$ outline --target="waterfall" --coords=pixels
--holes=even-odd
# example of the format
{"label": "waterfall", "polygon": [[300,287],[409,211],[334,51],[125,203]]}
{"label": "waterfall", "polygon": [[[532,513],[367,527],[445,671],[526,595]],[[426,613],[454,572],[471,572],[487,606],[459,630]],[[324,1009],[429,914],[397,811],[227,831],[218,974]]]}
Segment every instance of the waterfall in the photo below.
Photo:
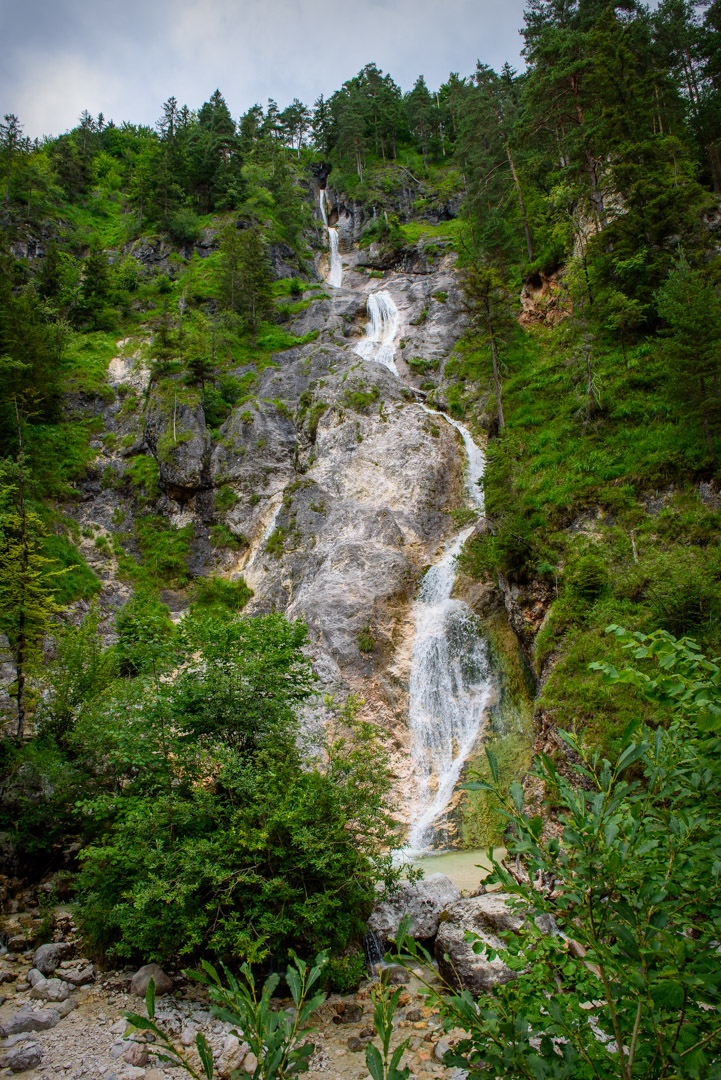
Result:
{"label": "waterfall", "polygon": [[267,523],[260,539],[257,545],[253,550],[243,569],[246,572],[254,567],[257,559],[265,547],[267,541],[276,528],[276,523],[283,505],[281,497],[273,510],[272,514]]}
{"label": "waterfall", "polygon": [[[436,821],[448,807],[462,769],[477,740],[494,688],[486,642],[479,636],[476,620],[468,604],[451,598],[456,578],[456,560],[473,529],[473,525],[466,527],[446,545],[440,559],[426,574],[414,607],[415,635],[412,651],[409,696],[410,748],[416,787],[407,852],[426,850],[433,842]],[[369,320],[365,336],[353,350],[365,360],[374,360],[398,375],[394,355],[399,322],[398,310],[389,291],[383,290],[368,295],[367,305]],[[485,469],[485,457],[465,425],[422,404],[428,414],[441,417],[461,435],[467,458],[464,478],[468,498],[482,512],[484,495],[478,485]]]}
{"label": "waterfall", "polygon": [[329,261],[329,271],[327,282],[331,287],[338,288],[342,286],[343,267],[339,247],[338,229],[328,226],[327,198],[325,189],[321,188],[319,192],[319,207],[322,219],[328,233],[329,249],[330,256]]}
{"label": "waterfall", "polygon": [[330,268],[327,281],[329,285],[335,288],[340,288],[342,285],[342,280],[343,272],[342,261],[339,250],[339,239],[337,229],[329,226],[328,229],[328,234],[330,249]]}
{"label": "waterfall", "polygon": [[[486,642],[479,637],[474,614],[464,602],[451,599],[456,576],[456,559],[473,530],[472,525],[465,528],[447,544],[439,561],[426,573],[415,607],[415,637],[412,651],[409,702],[409,722],[411,738],[411,755],[417,787],[407,847],[416,851],[427,849],[433,840],[435,821],[448,807],[464,764],[478,738],[485,713],[493,695],[493,682]],[[485,458],[465,426],[446,415],[422,406],[431,415],[441,415],[462,437],[467,456],[465,482],[468,495],[479,510],[483,510],[483,494],[477,485],[485,466]]]}
{"label": "waterfall", "polygon": [[365,336],[354,349],[355,353],[366,360],[373,360],[387,367],[393,374],[398,375],[394,359],[395,347],[394,343],[398,329],[399,317],[398,310],[390,293],[386,289],[368,295],[367,306],[369,319]]}

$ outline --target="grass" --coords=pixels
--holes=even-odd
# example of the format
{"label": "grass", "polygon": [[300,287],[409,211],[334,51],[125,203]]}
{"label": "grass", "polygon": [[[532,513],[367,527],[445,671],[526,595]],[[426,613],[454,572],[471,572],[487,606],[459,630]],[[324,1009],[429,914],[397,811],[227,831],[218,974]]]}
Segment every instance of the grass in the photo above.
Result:
{"label": "grass", "polygon": [[[487,512],[496,533],[470,543],[462,558],[463,567],[479,578],[499,570],[522,587],[534,581],[548,592],[551,605],[534,645],[536,670],[547,675],[537,706],[564,728],[585,730],[595,743],[610,749],[630,719],[650,713],[633,692],[610,696],[587,665],[597,658],[617,662],[617,645],[602,632],[612,622],[647,631],[658,626],[697,638],[709,653],[721,650],[721,516],[699,500],[695,485],[709,470],[702,433],[692,419],[682,413],[666,388],[664,366],[649,340],[629,350],[628,372],[619,350],[594,345],[593,367],[602,398],[593,415],[588,415],[584,378],[572,325],[520,334],[504,350],[503,398],[506,426],[503,438],[489,443],[485,487]],[[454,380],[448,392],[450,410],[471,420],[492,401],[489,358],[465,341],[445,370]]]}

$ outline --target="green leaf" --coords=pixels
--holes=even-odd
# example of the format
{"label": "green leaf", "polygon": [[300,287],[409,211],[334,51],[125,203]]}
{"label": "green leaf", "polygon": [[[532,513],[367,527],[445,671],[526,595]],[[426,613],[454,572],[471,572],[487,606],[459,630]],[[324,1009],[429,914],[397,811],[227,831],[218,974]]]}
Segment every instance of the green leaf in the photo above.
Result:
{"label": "green leaf", "polygon": [[213,1080],[214,1064],[212,1052],[203,1033],[199,1031],[196,1037],[196,1046],[207,1080]]}
{"label": "green leaf", "polygon": [[383,1062],[379,1050],[372,1044],[366,1045],[366,1064],[373,1080],[385,1080],[384,1075]]}
{"label": "green leaf", "polygon": [[485,751],[491,773],[494,781],[497,786],[499,783],[499,768],[497,759],[494,753],[487,746]]}
{"label": "green leaf", "polygon": [[515,807],[518,812],[521,813],[523,809],[524,799],[524,794],[522,786],[516,782],[512,782],[509,787],[509,793]]}
{"label": "green leaf", "polygon": [[154,978],[151,978],[146,991],[146,998],[145,1000],[148,1017],[152,1020],[155,1016],[155,1004],[156,990]]}

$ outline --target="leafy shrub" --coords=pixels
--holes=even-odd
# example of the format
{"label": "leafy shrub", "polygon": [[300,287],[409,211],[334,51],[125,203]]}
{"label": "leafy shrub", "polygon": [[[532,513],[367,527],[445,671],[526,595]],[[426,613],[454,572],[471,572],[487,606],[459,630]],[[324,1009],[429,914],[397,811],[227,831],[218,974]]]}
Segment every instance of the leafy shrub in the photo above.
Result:
{"label": "leafy shrub", "polygon": [[198,217],[192,210],[183,208],[176,211],[168,217],[166,228],[167,233],[174,242],[182,246],[194,243],[200,235],[200,222]]}
{"label": "leafy shrub", "polygon": [[230,580],[214,576],[206,578],[196,578],[192,587],[192,602],[191,609],[195,614],[212,615],[220,618],[225,614],[236,614],[244,607],[253,595],[253,591],[246,584],[242,577],[236,580]]}
{"label": "leafy shrub", "polygon": [[124,675],[135,676],[147,670],[157,658],[158,651],[163,649],[170,641],[174,633],[174,628],[169,616],[169,607],[149,593],[140,592],[125,604],[116,617],[115,626],[117,637],[116,649],[120,673]]}
{"label": "leafy shrub", "polygon": [[270,952],[279,959],[292,943],[305,953],[322,945],[340,951],[363,938],[377,880],[398,880],[388,855],[396,832],[384,804],[389,781],[386,764],[370,726],[357,724],[349,702],[342,718],[344,735],[303,756],[297,712],[313,691],[314,679],[305,652],[306,627],[272,615],[251,619],[196,619],[189,615],[181,625],[181,649],[166,655],[166,667],[179,672],[173,680],[142,679],[107,697],[77,737],[112,767],[112,783],[84,805],[84,818],[98,829],[96,841],[85,850],[80,880],[81,918],[86,938],[97,950],[162,962],[199,953],[258,962]]}
{"label": "leafy shrub", "polygon": [[367,623],[361,630],[357,637],[357,643],[360,651],[366,653],[373,653],[375,646],[375,641],[370,627]]}
{"label": "leafy shrub", "polygon": [[66,605],[78,599],[88,599],[100,592],[100,582],[81,554],[65,536],[58,534],[49,534],[43,541],[42,549],[45,556],[53,561],[52,566],[53,572],[63,568],[65,572],[53,575],[51,586],[57,602],[62,605]]}
{"label": "leafy shrub", "polygon": [[586,552],[572,567],[567,576],[567,583],[572,595],[587,601],[594,601],[608,589],[608,572],[607,567],[600,555],[594,552]]}
{"label": "leafy shrub", "polygon": [[341,994],[352,994],[357,990],[361,982],[367,975],[366,963],[364,953],[359,950],[348,955],[330,958],[326,970],[326,985],[329,991]]}
{"label": "leafy shrub", "polygon": [[223,548],[234,551],[240,551],[247,543],[245,537],[241,535],[237,536],[225,525],[221,524],[210,527],[210,542],[213,547]]}
{"label": "leafy shrub", "polygon": [[162,583],[182,585],[187,583],[188,573],[187,567],[191,541],[195,526],[191,523],[179,529],[174,528],[165,518],[157,516],[148,516],[137,520],[135,527],[136,536],[144,567],[152,578]]}
{"label": "leafy shrub", "polygon": [[229,485],[225,484],[215,491],[213,503],[215,509],[222,512],[226,512],[233,509],[239,501],[239,497]]}

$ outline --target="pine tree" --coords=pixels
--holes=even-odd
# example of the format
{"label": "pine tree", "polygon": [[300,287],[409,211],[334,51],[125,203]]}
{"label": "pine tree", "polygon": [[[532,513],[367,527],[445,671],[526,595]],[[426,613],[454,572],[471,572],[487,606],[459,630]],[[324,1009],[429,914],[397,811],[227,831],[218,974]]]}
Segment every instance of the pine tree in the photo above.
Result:
{"label": "pine tree", "polygon": [[681,253],[663,285],[656,294],[657,310],[666,325],[664,351],[669,367],[669,377],[673,393],[691,409],[702,421],[706,448],[710,459],[715,460],[714,433],[719,434],[721,419],[721,308],[715,289],[699,271],[692,269],[685,255]]}
{"label": "pine tree", "polygon": [[218,276],[218,286],[222,307],[240,316],[243,325],[255,346],[260,325],[275,314],[272,289],[272,274],[263,237],[257,226],[241,231],[229,226],[223,231],[220,248],[220,268]]}
{"label": "pine tree", "polygon": [[26,713],[26,687],[28,674],[38,659],[42,644],[53,619],[61,610],[53,595],[53,580],[65,571],[53,569],[54,561],[43,555],[42,546],[47,533],[40,517],[26,506],[26,475],[20,411],[16,398],[13,403],[17,427],[18,451],[17,464],[9,475],[7,469],[0,485],[0,631],[7,638],[9,651],[15,670],[15,694],[17,713],[15,737],[21,745],[25,735]]}

